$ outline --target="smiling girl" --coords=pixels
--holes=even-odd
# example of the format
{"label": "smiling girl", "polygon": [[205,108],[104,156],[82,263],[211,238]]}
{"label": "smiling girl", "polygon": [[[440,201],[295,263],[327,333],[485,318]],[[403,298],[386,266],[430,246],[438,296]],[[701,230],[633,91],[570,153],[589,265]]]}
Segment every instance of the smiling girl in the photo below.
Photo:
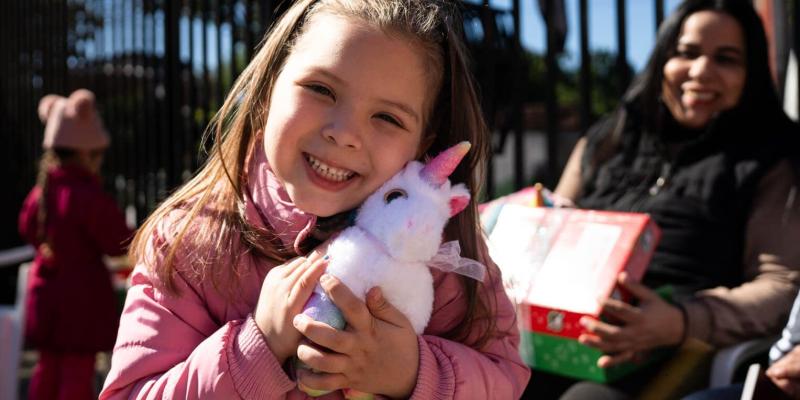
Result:
{"label": "smiling girl", "polygon": [[[192,179],[162,204],[139,230],[130,252],[136,263],[109,374],[101,398],[306,398],[297,388],[298,382],[322,391],[346,388],[398,398],[518,398],[530,374],[519,358],[513,308],[503,290],[498,272],[486,255],[473,204],[451,221],[445,232],[446,240],[459,240],[466,256],[490,265],[490,278],[482,285],[452,274],[433,271],[435,294],[432,317],[423,335],[416,335],[407,319],[375,289],[364,304],[335,278],[320,280],[327,264],[324,240],[347,224],[351,211],[410,160],[424,159],[466,139],[474,148],[449,178],[478,192],[478,171],[487,154],[487,135],[461,40],[460,20],[451,2],[414,0],[303,0],[291,6],[268,34],[262,47],[235,84],[214,125],[214,147],[208,161]],[[301,324],[294,321],[318,281],[342,310],[350,328],[336,334],[339,353],[322,350],[309,359]],[[294,355],[315,369],[295,376],[287,366]],[[327,395],[340,398],[340,390]]]}

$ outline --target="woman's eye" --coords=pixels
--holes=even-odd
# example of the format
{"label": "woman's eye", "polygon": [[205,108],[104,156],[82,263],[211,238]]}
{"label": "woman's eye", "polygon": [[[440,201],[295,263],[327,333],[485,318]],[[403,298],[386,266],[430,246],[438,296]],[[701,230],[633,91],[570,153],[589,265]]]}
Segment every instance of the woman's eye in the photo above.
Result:
{"label": "woman's eye", "polygon": [[717,55],[716,58],[717,63],[725,65],[737,65],[741,64],[741,62],[739,58],[733,56],[723,55]]}
{"label": "woman's eye", "polygon": [[676,53],[677,56],[686,59],[692,59],[697,58],[698,55],[696,51],[690,50],[678,50]]}
{"label": "woman's eye", "polygon": [[335,100],[335,96],[334,96],[332,91],[326,87],[321,85],[315,84],[311,84],[304,86],[307,88],[321,95],[329,97]]}
{"label": "woman's eye", "polygon": [[385,194],[384,199],[385,203],[388,204],[394,200],[398,199],[399,198],[408,198],[407,194],[404,190],[400,189],[393,189],[391,190],[390,190]]}
{"label": "woman's eye", "polygon": [[398,127],[403,128],[403,126],[398,119],[388,114],[378,114],[376,117],[392,124]]}

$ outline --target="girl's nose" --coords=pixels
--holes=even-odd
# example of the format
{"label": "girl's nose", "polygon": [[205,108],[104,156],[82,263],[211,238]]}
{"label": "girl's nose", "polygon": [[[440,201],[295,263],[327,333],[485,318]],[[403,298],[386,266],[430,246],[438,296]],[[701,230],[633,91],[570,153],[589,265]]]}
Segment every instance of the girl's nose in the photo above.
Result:
{"label": "girl's nose", "polygon": [[713,72],[713,66],[710,57],[704,55],[697,58],[693,60],[689,70],[689,76],[694,79],[705,79],[711,76]]}
{"label": "girl's nose", "polygon": [[360,126],[355,116],[345,115],[338,115],[330,124],[323,129],[322,134],[325,139],[330,142],[337,145],[353,149],[361,149],[363,142],[363,135],[362,131],[364,128]]}

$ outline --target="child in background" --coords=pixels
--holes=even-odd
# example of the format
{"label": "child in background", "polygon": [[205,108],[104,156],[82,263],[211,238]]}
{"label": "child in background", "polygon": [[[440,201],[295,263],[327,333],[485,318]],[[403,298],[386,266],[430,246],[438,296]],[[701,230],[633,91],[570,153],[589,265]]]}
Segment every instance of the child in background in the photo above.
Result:
{"label": "child in background", "polygon": [[53,95],[44,96],[39,105],[39,116],[46,125],[43,146],[45,151],[42,157],[37,183],[25,200],[19,218],[19,230],[22,237],[37,248],[27,287],[25,332],[27,344],[39,350],[39,358],[30,381],[29,399],[96,399],[94,387],[95,356],[98,351],[110,351],[114,343],[118,321],[117,301],[112,288],[111,277],[102,259],[102,255],[119,256],[125,253],[124,243],[131,235],[123,215],[112,198],[102,191],[99,175],[103,154],[110,142],[95,109],[94,96],[90,91],[82,89],[71,94],[69,98]]}
{"label": "child in background", "polygon": [[[466,184],[476,196],[479,168],[487,155],[487,134],[460,35],[461,22],[452,2],[421,0],[305,0],[294,3],[274,26],[258,53],[237,81],[214,122],[214,145],[208,161],[195,177],[163,203],[139,230],[131,250],[135,267],[108,378],[100,398],[305,398],[296,383],[321,390],[348,388],[398,398],[519,398],[530,373],[519,357],[514,312],[481,237],[474,203],[448,223],[444,240],[459,240],[464,255],[487,264],[490,273],[484,283],[433,270],[435,293],[433,313],[424,334],[417,336],[404,316],[373,287],[364,304],[335,278],[322,275],[327,264],[324,241],[347,224],[351,211],[409,161],[432,156],[464,139],[474,146],[449,179]],[[349,322],[347,330],[334,332],[298,317],[318,280]],[[315,370],[290,370],[293,355]],[[325,398],[341,398],[341,391],[333,391]]]}

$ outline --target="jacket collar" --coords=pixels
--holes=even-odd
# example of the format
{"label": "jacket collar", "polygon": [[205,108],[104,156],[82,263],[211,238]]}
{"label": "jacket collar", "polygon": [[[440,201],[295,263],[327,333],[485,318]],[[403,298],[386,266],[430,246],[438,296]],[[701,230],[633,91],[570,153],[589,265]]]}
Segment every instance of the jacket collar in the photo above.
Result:
{"label": "jacket collar", "polygon": [[288,249],[292,250],[297,254],[302,254],[301,244],[309,235],[315,226],[317,220],[316,216],[305,212],[295,206],[282,184],[274,174],[269,165],[261,141],[258,141],[247,165],[247,183],[245,187],[244,200],[245,218],[252,226],[269,231],[280,239],[281,243]]}
{"label": "jacket collar", "polygon": [[74,180],[94,183],[95,184],[100,185],[100,177],[90,172],[81,166],[70,164],[62,164],[53,168],[48,171],[48,179],[57,181],[64,180]]}

